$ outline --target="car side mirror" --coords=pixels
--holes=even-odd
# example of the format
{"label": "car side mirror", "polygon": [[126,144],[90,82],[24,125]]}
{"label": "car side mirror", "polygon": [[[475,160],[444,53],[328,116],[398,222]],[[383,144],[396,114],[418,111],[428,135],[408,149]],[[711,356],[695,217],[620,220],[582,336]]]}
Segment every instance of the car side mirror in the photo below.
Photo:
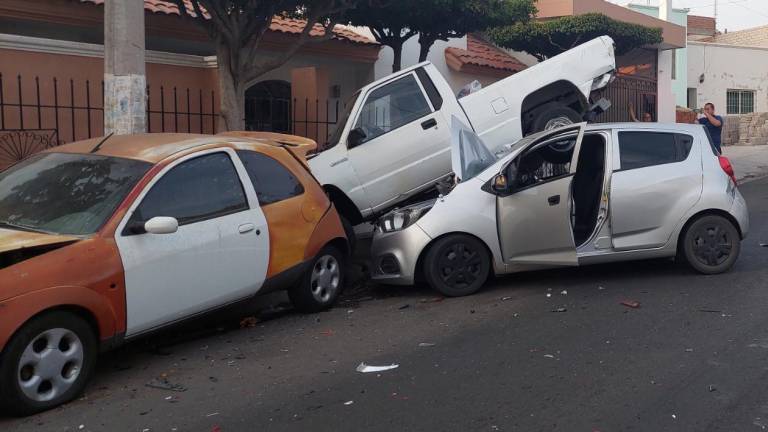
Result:
{"label": "car side mirror", "polygon": [[367,136],[363,129],[359,127],[353,129],[349,132],[348,141],[348,148],[353,148],[362,144],[367,137]]}
{"label": "car side mirror", "polygon": [[504,193],[508,193],[511,189],[509,184],[508,179],[506,174],[498,174],[493,178],[492,183],[492,188],[494,192],[503,194]]}
{"label": "car side mirror", "polygon": [[176,218],[170,217],[153,217],[148,221],[144,223],[144,229],[146,233],[155,234],[171,234],[177,232],[179,224]]}

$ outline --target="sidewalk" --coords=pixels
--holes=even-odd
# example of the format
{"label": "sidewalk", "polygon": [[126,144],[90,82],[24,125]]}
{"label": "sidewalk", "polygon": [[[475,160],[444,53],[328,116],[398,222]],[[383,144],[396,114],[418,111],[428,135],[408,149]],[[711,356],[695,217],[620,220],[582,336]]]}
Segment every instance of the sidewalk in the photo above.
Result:
{"label": "sidewalk", "polygon": [[740,182],[762,177],[768,175],[768,146],[728,146],[723,148],[723,152],[724,156],[728,157],[732,164],[737,177]]}

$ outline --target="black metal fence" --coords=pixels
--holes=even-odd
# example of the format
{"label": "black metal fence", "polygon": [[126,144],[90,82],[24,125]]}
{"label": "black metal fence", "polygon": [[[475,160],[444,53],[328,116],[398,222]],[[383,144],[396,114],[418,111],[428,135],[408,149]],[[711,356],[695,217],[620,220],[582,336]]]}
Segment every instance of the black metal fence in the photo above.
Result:
{"label": "black metal fence", "polygon": [[619,75],[613,83],[609,84],[605,89],[601,90],[596,98],[604,97],[612,102],[611,108],[597,117],[597,121],[602,123],[611,122],[626,122],[631,121],[629,107],[632,107],[637,118],[641,121],[644,113],[649,113],[654,121],[658,120],[657,107],[657,81],[655,80],[637,77],[623,76]]}
{"label": "black metal fence", "polygon": [[246,129],[250,131],[263,131],[292,134],[306,137],[316,140],[322,145],[332,133],[339,120],[340,102],[328,100],[322,101],[318,99],[312,100],[306,98],[302,100],[295,98],[272,98],[258,97],[256,98],[246,98],[245,117]]}

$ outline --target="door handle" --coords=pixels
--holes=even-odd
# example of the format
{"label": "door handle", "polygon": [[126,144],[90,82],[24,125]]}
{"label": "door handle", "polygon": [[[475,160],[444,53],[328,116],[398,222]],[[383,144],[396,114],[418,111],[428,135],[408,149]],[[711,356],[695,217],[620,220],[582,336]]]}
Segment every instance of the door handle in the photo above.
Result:
{"label": "door handle", "polygon": [[254,230],[255,229],[255,225],[251,223],[247,223],[247,224],[240,225],[238,229],[240,234],[245,234],[250,232]]}
{"label": "door handle", "polygon": [[548,199],[548,203],[552,206],[558,205],[560,202],[560,195],[553,195],[555,196],[550,196]]}
{"label": "door handle", "polygon": [[436,119],[432,118],[421,123],[422,128],[425,130],[438,126],[436,125],[438,124]]}

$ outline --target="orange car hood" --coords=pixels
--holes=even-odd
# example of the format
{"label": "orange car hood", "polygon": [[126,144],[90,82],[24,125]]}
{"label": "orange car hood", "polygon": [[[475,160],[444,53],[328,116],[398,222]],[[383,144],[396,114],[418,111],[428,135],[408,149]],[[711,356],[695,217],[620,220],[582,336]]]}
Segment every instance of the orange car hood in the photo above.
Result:
{"label": "orange car hood", "polygon": [[26,248],[78,241],[80,237],[61,235],[56,235],[5,229],[0,229],[0,253]]}

